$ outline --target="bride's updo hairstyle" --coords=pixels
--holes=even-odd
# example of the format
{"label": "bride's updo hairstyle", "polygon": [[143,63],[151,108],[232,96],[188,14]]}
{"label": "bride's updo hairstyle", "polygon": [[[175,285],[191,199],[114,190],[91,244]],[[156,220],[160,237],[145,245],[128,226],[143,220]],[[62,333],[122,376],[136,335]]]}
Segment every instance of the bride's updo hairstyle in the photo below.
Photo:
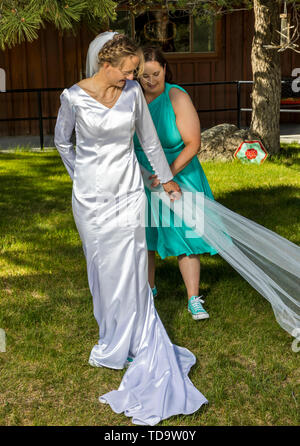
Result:
{"label": "bride's updo hairstyle", "polygon": [[136,75],[138,77],[142,75],[144,67],[144,58],[142,49],[133,41],[130,38],[123,34],[115,34],[113,38],[104,44],[98,54],[98,59],[99,67],[101,67],[104,62],[108,62],[114,67],[118,67],[122,68],[122,59],[128,57],[132,57],[137,56],[140,60]]}

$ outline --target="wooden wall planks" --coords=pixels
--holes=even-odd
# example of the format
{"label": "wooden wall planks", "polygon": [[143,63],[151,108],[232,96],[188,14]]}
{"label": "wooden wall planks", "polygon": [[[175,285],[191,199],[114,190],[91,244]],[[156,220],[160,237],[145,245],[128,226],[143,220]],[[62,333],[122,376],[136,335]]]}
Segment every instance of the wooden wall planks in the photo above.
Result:
{"label": "wooden wall planks", "polygon": [[[69,87],[84,76],[86,54],[89,43],[95,36],[82,26],[76,36],[69,32],[62,35],[50,25],[39,31],[39,39],[31,43],[24,43],[6,51],[0,51],[0,67],[6,69],[7,79],[7,89],[55,87]],[[220,30],[219,42],[220,46],[218,55],[214,57],[186,57],[169,58],[175,82],[180,83],[187,82],[245,80],[252,80],[251,59],[251,46],[253,35],[253,13],[244,11],[229,15],[223,17]],[[198,109],[236,107],[236,86],[221,86],[205,87],[186,87]],[[34,93],[0,94],[0,118],[32,116],[37,116],[37,99]],[[34,121],[0,122],[0,135],[15,135],[38,134],[38,123]],[[204,129],[223,122],[229,122],[236,123],[236,112],[231,112],[200,113],[201,124]],[[56,116],[59,105],[59,92],[42,93],[43,116]],[[290,76],[293,68],[300,67],[300,54],[289,51],[282,54],[282,76]],[[251,87],[242,86],[242,106],[251,107],[250,97]],[[44,120],[44,133],[53,134],[55,120]],[[295,114],[282,114],[282,122],[290,121],[299,122],[300,116]],[[250,123],[250,113],[242,113],[242,126]]]}

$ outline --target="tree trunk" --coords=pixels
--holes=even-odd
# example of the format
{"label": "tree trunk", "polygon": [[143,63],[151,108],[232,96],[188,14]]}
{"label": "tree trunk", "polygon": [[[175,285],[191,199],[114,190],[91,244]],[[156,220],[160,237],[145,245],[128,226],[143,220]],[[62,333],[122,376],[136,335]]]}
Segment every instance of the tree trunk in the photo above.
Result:
{"label": "tree trunk", "polygon": [[276,31],[280,29],[280,7],[281,1],[277,0],[254,0],[254,4],[255,26],[251,57],[254,84],[252,94],[252,116],[250,129],[259,136],[268,152],[271,153],[277,153],[280,149],[280,109],[281,87],[281,68],[280,53],[275,49],[268,49],[263,46],[274,43],[278,44],[280,37]]}

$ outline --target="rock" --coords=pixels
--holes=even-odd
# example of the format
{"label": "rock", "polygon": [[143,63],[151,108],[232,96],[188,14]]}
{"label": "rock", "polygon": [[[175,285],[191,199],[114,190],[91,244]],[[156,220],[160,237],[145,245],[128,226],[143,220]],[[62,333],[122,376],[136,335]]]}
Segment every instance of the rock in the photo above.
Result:
{"label": "rock", "polygon": [[223,161],[232,160],[235,152],[243,141],[259,140],[258,136],[245,129],[238,129],[238,127],[232,124],[223,123],[213,127],[202,132],[201,139],[201,148],[198,154],[199,161],[216,160],[221,160]]}

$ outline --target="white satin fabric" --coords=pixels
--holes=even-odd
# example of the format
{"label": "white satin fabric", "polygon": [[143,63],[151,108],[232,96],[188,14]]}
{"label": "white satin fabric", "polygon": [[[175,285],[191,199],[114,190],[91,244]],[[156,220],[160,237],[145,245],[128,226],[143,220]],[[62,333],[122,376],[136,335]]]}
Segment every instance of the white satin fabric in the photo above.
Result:
{"label": "white satin fabric", "polygon": [[[94,315],[99,325],[99,343],[92,349],[89,361],[91,365],[122,369],[129,355],[135,358],[124,376],[119,388],[102,396],[99,401],[108,403],[116,413],[123,412],[132,418],[133,423],[153,425],[164,419],[176,414],[191,414],[208,401],[193,385],[188,377],[188,373],[195,360],[194,355],[186,349],[172,344],[155,309],[151,289],[148,283],[147,252],[144,223],[144,214],[146,197],[140,168],[134,152],[133,135],[136,131],[146,155],[162,183],[172,180],[172,174],[162,149],[146,103],[139,85],[136,81],[127,81],[122,93],[114,107],[110,109],[96,101],[77,85],[63,91],[55,131],[55,144],[73,181],[72,204],[74,218],[81,238],[86,259],[89,285],[93,300]],[[70,140],[74,125],[76,132],[76,153]]]}

